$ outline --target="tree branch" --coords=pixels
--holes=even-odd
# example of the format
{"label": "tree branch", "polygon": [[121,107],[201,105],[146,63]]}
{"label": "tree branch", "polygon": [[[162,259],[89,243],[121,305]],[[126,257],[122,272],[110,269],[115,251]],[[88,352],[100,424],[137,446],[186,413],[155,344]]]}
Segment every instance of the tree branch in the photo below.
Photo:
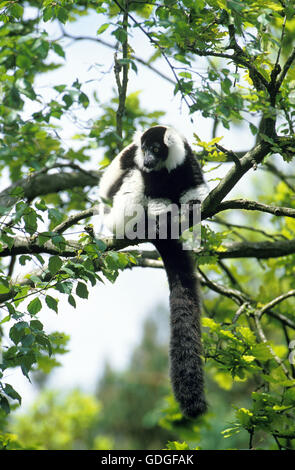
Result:
{"label": "tree branch", "polygon": [[[267,259],[290,255],[295,253],[295,239],[288,240],[251,242],[240,242],[228,243],[223,246],[221,250],[207,250],[203,247],[195,250],[196,256],[202,256],[202,254],[209,254],[220,259],[246,258]],[[14,245],[10,248],[4,245],[0,254],[0,258],[23,254],[40,254],[44,253],[51,254],[58,254],[59,256],[67,258],[75,255],[77,251],[83,251],[83,245],[75,240],[66,240],[63,249],[60,249],[49,240],[43,246],[39,245],[35,235],[29,238],[19,236],[15,237]],[[140,240],[116,239],[112,237],[102,237],[100,239],[105,245],[107,251],[112,250],[122,250],[137,245],[148,242],[148,240]],[[62,233],[65,229],[73,225],[74,222],[79,221],[90,216],[94,209],[84,210],[79,216],[74,216],[61,224],[54,229],[58,233]],[[155,259],[156,257],[155,252],[149,251],[149,257]],[[134,251],[135,254],[140,251]]]}
{"label": "tree branch", "polygon": [[295,46],[290,56],[288,58],[285,64],[281,73],[278,78],[276,85],[276,92],[278,92],[287,74],[295,59]]}
{"label": "tree branch", "polygon": [[260,319],[264,313],[271,309],[275,306],[280,303],[286,299],[290,297],[295,296],[295,289],[289,291],[288,292],[277,297],[268,303],[262,308],[259,310],[258,314],[258,318]]}
{"label": "tree branch", "polygon": [[260,319],[258,312],[257,311],[255,315],[254,313],[254,318],[257,331],[259,337],[261,341],[265,344],[267,344],[267,346],[274,359],[277,363],[281,367],[285,374],[289,379],[292,379],[288,370],[283,361],[277,355],[273,349],[268,343],[268,341],[265,335],[261,324]]}
{"label": "tree branch", "polygon": [[69,228],[79,222],[79,221],[92,216],[96,214],[96,207],[91,207],[93,208],[90,208],[68,217],[67,219],[60,224],[55,227],[52,231],[61,234]]}
{"label": "tree branch", "polygon": [[29,201],[30,201],[39,196],[71,189],[74,187],[81,187],[94,186],[98,184],[100,176],[98,172],[92,171],[87,172],[83,171],[75,171],[71,172],[59,172],[48,174],[40,171],[14,183],[0,193],[0,206],[8,207],[14,205],[18,200],[20,196],[16,196],[16,188],[20,187],[23,191],[23,197]]}
{"label": "tree branch", "polygon": [[248,152],[238,161],[236,161],[229,171],[216,187],[212,190],[202,204],[202,219],[205,219],[215,214],[217,207],[225,197],[234,187],[237,183],[248,170],[254,166],[252,165],[261,163],[269,151],[270,147],[266,142],[261,142]]}
{"label": "tree branch", "polygon": [[219,212],[231,209],[238,209],[252,211],[258,211],[272,214],[276,216],[284,216],[294,218],[295,216],[295,209],[286,207],[273,206],[265,204],[260,203],[255,201],[243,199],[237,199],[235,200],[228,200],[223,202],[216,206],[214,212],[213,210],[209,217],[210,217]]}
{"label": "tree branch", "polygon": [[[76,41],[93,41],[104,46],[113,50],[117,49],[116,48],[115,44],[112,44],[100,38],[88,36],[75,36],[70,34],[63,29],[62,28],[63,34],[63,36],[73,40]],[[143,59],[133,54],[132,53],[132,58],[137,62],[149,69],[163,79],[171,84],[175,86],[176,82],[172,79],[166,75],[157,68],[152,65],[148,62],[147,62]]]}
{"label": "tree branch", "polygon": [[[116,116],[116,131],[121,140],[120,151],[122,148],[122,143],[123,119],[125,111],[125,105],[127,92],[128,76],[128,71],[129,67],[128,60],[128,0],[127,0],[125,9],[123,15],[123,20],[122,25],[125,32],[125,39],[122,44],[122,55],[123,65],[117,58],[117,52],[115,55],[115,62],[114,69],[115,75],[118,91],[118,97],[119,101]],[[122,77],[121,81],[120,74],[121,68],[123,70]]]}

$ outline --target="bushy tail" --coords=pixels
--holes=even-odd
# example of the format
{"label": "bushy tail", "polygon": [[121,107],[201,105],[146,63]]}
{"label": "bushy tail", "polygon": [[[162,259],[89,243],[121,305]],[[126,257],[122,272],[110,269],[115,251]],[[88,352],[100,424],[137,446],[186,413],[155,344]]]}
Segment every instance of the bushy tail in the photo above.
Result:
{"label": "bushy tail", "polygon": [[190,252],[182,249],[181,243],[177,240],[157,240],[153,241],[163,260],[169,282],[170,294],[171,331],[170,335],[170,373],[173,391],[176,399],[179,403],[183,414],[188,417],[194,418],[205,412],[207,407],[204,395],[203,369],[201,356],[202,352],[200,324],[200,304],[197,280],[194,272],[192,258]]}

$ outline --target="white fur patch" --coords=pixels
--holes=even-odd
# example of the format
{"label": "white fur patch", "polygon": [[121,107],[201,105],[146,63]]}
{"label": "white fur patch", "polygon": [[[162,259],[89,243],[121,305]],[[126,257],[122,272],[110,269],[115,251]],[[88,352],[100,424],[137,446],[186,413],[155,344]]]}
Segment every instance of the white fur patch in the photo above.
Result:
{"label": "white fur patch", "polygon": [[164,137],[164,142],[168,148],[168,156],[165,162],[165,166],[169,172],[177,167],[183,163],[186,155],[184,144],[185,140],[175,129],[169,127],[166,131]]}
{"label": "white fur patch", "polygon": [[147,206],[148,214],[150,217],[155,217],[161,214],[168,212],[170,207],[171,207],[171,200],[162,198],[158,198],[160,199],[149,199],[148,202]]}
{"label": "white fur patch", "polygon": [[180,198],[180,202],[181,204],[185,204],[191,201],[196,200],[200,200],[201,203],[204,199],[205,199],[209,192],[209,190],[206,184],[204,183],[195,188],[190,189],[182,194]]}
{"label": "white fur patch", "polygon": [[110,213],[106,215],[104,221],[109,230],[110,230],[118,236],[124,236],[125,227],[127,222],[135,216],[138,211],[143,210],[144,198],[143,199],[144,188],[142,176],[139,170],[135,170],[130,171],[127,177],[124,178],[123,183],[113,199],[113,204]]}
{"label": "white fur patch", "polygon": [[[143,154],[141,148],[141,146],[136,144],[137,146],[135,154],[134,161],[138,167],[138,168],[142,170],[144,169],[144,159]],[[146,170],[146,169],[144,170],[145,172]]]}
{"label": "white fur patch", "polygon": [[138,130],[136,131],[135,132],[133,136],[133,143],[139,147],[141,147],[141,137],[143,134],[143,132],[142,132]]}

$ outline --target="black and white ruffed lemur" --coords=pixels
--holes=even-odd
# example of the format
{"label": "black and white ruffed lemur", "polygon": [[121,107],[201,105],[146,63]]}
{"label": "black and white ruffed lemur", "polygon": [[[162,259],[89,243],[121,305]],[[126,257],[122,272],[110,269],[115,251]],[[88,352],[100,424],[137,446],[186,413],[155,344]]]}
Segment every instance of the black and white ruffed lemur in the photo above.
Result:
{"label": "black and white ruffed lemur", "polygon": [[[122,150],[106,169],[100,181],[100,196],[103,201],[110,200],[112,206],[105,218],[106,226],[115,233],[124,230],[126,209],[132,214],[132,207],[139,206],[143,207],[147,217],[155,217],[166,211],[169,205],[174,204],[180,205],[203,200],[208,192],[199,164],[188,143],[174,128],[163,126],[154,126],[142,133],[137,132],[131,144]],[[155,239],[151,240],[161,255],[167,275],[170,293],[170,374],[174,395],[184,415],[193,418],[205,412],[207,407],[204,392],[200,319],[201,311],[199,291],[191,251],[184,250],[179,239],[169,239]]]}

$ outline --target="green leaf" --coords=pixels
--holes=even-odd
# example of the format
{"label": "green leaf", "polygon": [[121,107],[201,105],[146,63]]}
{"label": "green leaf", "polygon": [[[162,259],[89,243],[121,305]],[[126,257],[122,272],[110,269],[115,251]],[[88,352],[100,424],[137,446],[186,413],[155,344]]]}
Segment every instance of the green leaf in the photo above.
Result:
{"label": "green leaf", "polygon": [[30,322],[30,326],[32,330],[36,330],[40,331],[43,330],[43,324],[38,320],[31,320]]}
{"label": "green leaf", "polygon": [[21,339],[22,346],[25,348],[30,348],[33,344],[35,340],[35,339],[34,335],[30,334],[26,335]]}
{"label": "green leaf", "polygon": [[89,103],[89,99],[87,95],[85,93],[81,92],[80,92],[78,100],[78,102],[82,104],[85,109],[88,107]]}
{"label": "green leaf", "polygon": [[19,54],[16,59],[16,65],[21,68],[26,69],[24,68],[29,68],[32,64],[30,57],[26,56],[28,55]]}
{"label": "green leaf", "polygon": [[62,7],[61,6],[58,10],[57,17],[63,24],[65,24],[68,18],[68,13],[66,9]]}
{"label": "green leaf", "polygon": [[50,272],[53,276],[61,269],[63,263],[60,257],[56,255],[53,256],[52,255],[49,261],[48,268]]}
{"label": "green leaf", "polygon": [[36,297],[29,303],[27,308],[29,313],[32,315],[36,315],[42,308],[42,304],[39,298],[40,297]]}
{"label": "green leaf", "polygon": [[79,281],[76,288],[76,293],[80,298],[87,299],[89,294],[88,291],[86,284],[83,283]]}
{"label": "green leaf", "polygon": [[68,300],[69,304],[75,308],[76,308],[76,302],[74,297],[72,297],[74,296],[70,294],[68,297]]}
{"label": "green leaf", "polygon": [[54,43],[53,42],[52,47],[55,53],[61,57],[65,58],[65,53],[63,49],[60,44],[56,43]]}
{"label": "green leaf", "polygon": [[14,238],[10,237],[7,233],[3,231],[1,234],[1,239],[6,245],[7,243],[8,248],[11,249],[13,247],[14,243]]}
{"label": "green leaf", "polygon": [[28,213],[24,215],[23,219],[24,219],[26,231],[31,235],[32,235],[36,232],[37,228],[37,216],[36,212],[32,209],[30,209]]}
{"label": "green leaf", "polygon": [[13,17],[17,18],[21,18],[23,14],[24,9],[21,5],[17,3],[13,3],[9,8],[9,12]]}
{"label": "green leaf", "polygon": [[110,23],[105,23],[101,25],[99,29],[98,29],[96,34],[99,35],[103,33],[103,32],[107,30],[110,25]]}
{"label": "green leaf", "polygon": [[46,295],[45,300],[46,303],[49,308],[53,310],[57,313],[58,313],[58,301],[54,298],[49,295]]}
{"label": "green leaf", "polygon": [[112,36],[113,34],[119,42],[122,43],[126,42],[127,38],[127,32],[124,28],[120,27],[119,28],[112,32]]}
{"label": "green leaf", "polygon": [[31,261],[32,257],[27,255],[21,255],[19,259],[19,263],[23,266],[26,264],[26,261]]}
{"label": "green leaf", "polygon": [[[55,222],[59,223],[63,221],[64,217],[64,215],[58,210],[54,208],[49,208],[48,211],[48,215],[49,219]],[[68,96],[67,94],[66,96]]]}
{"label": "green leaf", "polygon": [[258,130],[257,128],[254,124],[250,123],[249,124],[252,135],[255,135],[253,136],[257,135]]}
{"label": "green leaf", "polygon": [[43,246],[46,242],[50,240],[54,234],[54,232],[40,232],[38,235],[38,242],[40,246]]}
{"label": "green leaf", "polygon": [[10,398],[18,400],[19,404],[21,404],[22,397],[21,399],[21,397],[10,384],[5,384],[3,390],[7,396],[8,395]]}
{"label": "green leaf", "polygon": [[61,234],[56,233],[53,237],[52,235],[52,240],[51,238],[52,243],[60,249],[63,249],[65,245],[66,244],[65,239]]}
{"label": "green leaf", "polygon": [[72,282],[70,281],[63,281],[65,282],[60,282],[55,285],[55,288],[60,292],[66,294],[71,294],[73,286]]}
{"label": "green leaf", "polygon": [[32,365],[36,362],[36,358],[35,354],[31,349],[30,352],[22,357],[21,368],[23,375],[30,381],[29,375],[28,375],[30,370],[31,370]]}
{"label": "green leaf", "polygon": [[0,325],[8,322],[9,320],[10,322],[11,317],[12,316],[8,315],[6,316],[0,321]]}
{"label": "green leaf", "polygon": [[21,321],[16,323],[11,327],[11,328],[9,332],[9,336],[12,341],[17,345],[26,334],[26,330],[29,326],[27,322]]}
{"label": "green leaf", "polygon": [[172,450],[180,450],[178,451],[185,450],[189,450],[189,446],[188,443],[184,442],[172,441],[168,441],[167,445],[167,449]]}
{"label": "green leaf", "polygon": [[54,16],[54,8],[50,5],[51,6],[47,6],[43,11],[43,21],[46,22],[53,18]]}
{"label": "green leaf", "polygon": [[74,100],[73,101],[73,97],[69,94],[65,94],[62,99],[63,99],[63,102],[64,100],[66,106],[64,107],[67,109],[72,105]]}
{"label": "green leaf", "polygon": [[273,356],[268,345],[264,343],[258,343],[260,344],[253,345],[250,350],[251,354],[255,356],[255,358],[259,360],[260,361],[267,361],[274,358],[273,357]]}
{"label": "green leaf", "polygon": [[36,342],[42,346],[46,349],[48,350],[48,353],[50,357],[52,354],[52,347],[51,343],[49,339],[46,335],[42,334],[38,334],[37,336],[36,334]]}
{"label": "green leaf", "polygon": [[7,414],[11,413],[10,412],[10,406],[8,401],[7,398],[2,395],[0,395],[0,408]]}

